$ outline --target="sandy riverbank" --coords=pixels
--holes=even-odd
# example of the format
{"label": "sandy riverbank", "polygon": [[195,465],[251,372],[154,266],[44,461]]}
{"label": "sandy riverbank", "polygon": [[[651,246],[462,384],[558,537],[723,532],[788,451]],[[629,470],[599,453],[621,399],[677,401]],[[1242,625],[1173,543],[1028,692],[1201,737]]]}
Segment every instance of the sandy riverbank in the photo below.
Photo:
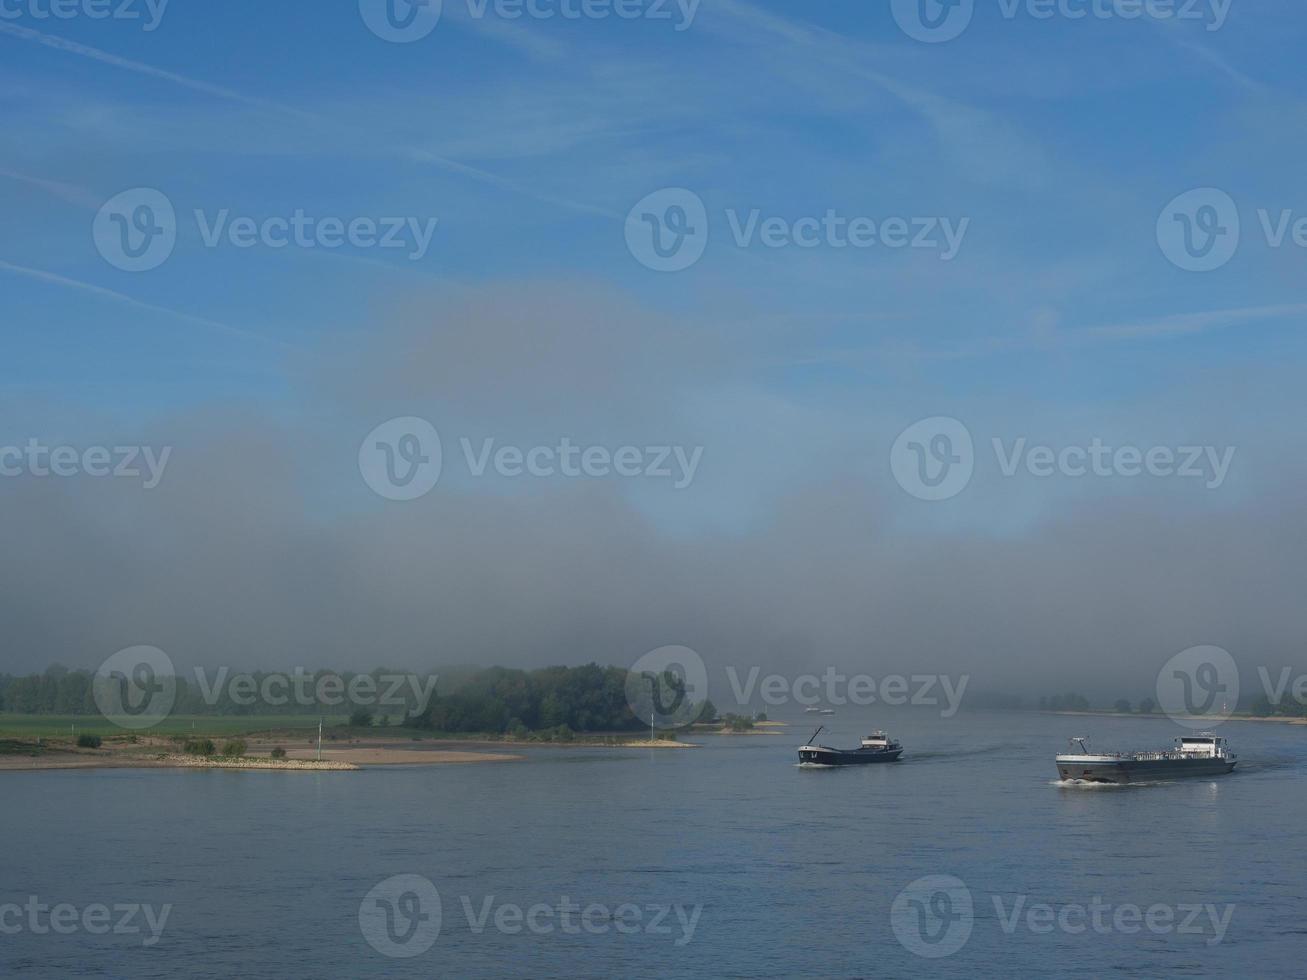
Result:
{"label": "sandy riverbank", "polygon": [[[358,767],[398,765],[431,765],[488,762],[519,761],[523,756],[508,753],[471,750],[461,747],[436,747],[430,742],[405,738],[375,737],[352,740],[343,744],[338,741],[324,742],[321,755],[323,760],[346,763]],[[247,754],[255,758],[268,756],[275,747],[284,748],[290,760],[313,760],[317,758],[316,740],[300,741],[298,745],[275,737],[247,738]]]}
{"label": "sandy riverbank", "polygon": [[84,750],[62,750],[53,749],[32,755],[9,754],[0,757],[0,771],[21,771],[100,768],[165,768],[246,769],[300,771],[347,771],[360,769],[358,764],[339,760],[323,761],[292,759],[206,757],[170,754],[157,754],[151,755]]}
{"label": "sandy riverbank", "polygon": [[[315,739],[310,745],[300,732],[291,737],[246,737],[246,751],[240,758],[207,757],[177,753],[175,741],[157,737],[140,737],[134,742],[106,739],[100,749],[76,748],[66,741],[52,740],[21,746],[9,741],[0,755],[0,772],[90,768],[208,768],[298,771],[348,771],[366,767],[396,765],[431,765],[515,761],[524,758],[516,754],[434,746],[404,738],[356,740],[349,743],[325,742],[319,762]],[[283,748],[285,758],[271,758],[273,748]]]}
{"label": "sandy riverbank", "polygon": [[[642,749],[695,748],[695,743],[625,736],[621,741],[585,741],[556,743],[486,739],[436,739],[377,736],[324,742],[319,763],[316,738],[306,738],[303,732],[245,736],[246,751],[239,759],[177,754],[175,741],[157,736],[138,737],[135,742],[107,738],[100,749],[78,749],[65,740],[52,740],[20,746],[11,741],[0,755],[0,772],[92,768],[212,768],[302,771],[342,771],[381,766],[420,766],[523,761],[527,757],[503,749],[522,748],[611,748]],[[275,747],[285,750],[284,759],[271,759]]]}
{"label": "sandy riverbank", "polygon": [[[1307,725],[1307,717],[1263,716],[1233,715],[1228,718],[1216,717],[1192,718],[1193,723],[1215,726],[1227,721],[1265,722],[1295,725]],[[1086,717],[1106,717],[1167,720],[1171,717],[1160,711],[1149,714],[1129,713],[1106,710],[1075,711],[1065,710],[1051,711],[1041,709],[1038,713],[1056,715]]]}

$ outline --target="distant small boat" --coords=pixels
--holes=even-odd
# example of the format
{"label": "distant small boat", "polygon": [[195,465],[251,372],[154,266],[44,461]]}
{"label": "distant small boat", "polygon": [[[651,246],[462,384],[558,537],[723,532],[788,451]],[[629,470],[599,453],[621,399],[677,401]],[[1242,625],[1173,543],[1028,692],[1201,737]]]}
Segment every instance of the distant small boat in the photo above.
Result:
{"label": "distant small boat", "polygon": [[809,706],[804,709],[806,714],[815,714],[820,713],[821,709],[815,706]]}
{"label": "distant small boat", "polygon": [[819,710],[820,715],[833,715],[836,713],[834,708],[824,708]]}
{"label": "distant small boat", "polygon": [[858,749],[841,749],[817,744],[813,741],[824,728],[820,727],[798,751],[801,766],[844,766],[897,761],[904,750],[901,744],[890,740],[885,731],[878,731],[862,738]]}

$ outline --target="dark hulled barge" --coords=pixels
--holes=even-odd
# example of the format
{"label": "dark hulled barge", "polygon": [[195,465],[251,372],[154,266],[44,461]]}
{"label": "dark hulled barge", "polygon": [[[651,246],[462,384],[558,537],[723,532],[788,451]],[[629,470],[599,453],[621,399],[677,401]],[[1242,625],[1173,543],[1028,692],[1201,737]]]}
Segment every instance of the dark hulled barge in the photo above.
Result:
{"label": "dark hulled barge", "polygon": [[853,749],[841,749],[817,744],[813,742],[823,729],[819,727],[806,744],[798,748],[800,766],[844,766],[897,761],[904,750],[898,741],[891,741],[884,731],[878,731],[862,738],[859,748]]}
{"label": "dark hulled barge", "polygon": [[1116,753],[1096,753],[1089,750],[1087,738],[1074,738],[1070,740],[1074,751],[1056,756],[1056,766],[1061,780],[1119,784],[1165,780],[1182,777],[1224,775],[1234,770],[1238,757],[1228,751],[1227,739],[1208,733],[1176,738],[1176,748],[1168,750]]}

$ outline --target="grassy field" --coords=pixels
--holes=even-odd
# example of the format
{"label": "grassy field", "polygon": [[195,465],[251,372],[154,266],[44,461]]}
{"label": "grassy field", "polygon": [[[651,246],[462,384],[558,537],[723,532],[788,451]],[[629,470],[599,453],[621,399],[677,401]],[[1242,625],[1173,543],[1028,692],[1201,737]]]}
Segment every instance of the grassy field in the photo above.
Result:
{"label": "grassy field", "polygon": [[[318,716],[299,715],[198,716],[180,715],[169,717],[154,727],[136,732],[120,728],[100,716],[37,715],[0,712],[0,741],[7,739],[33,740],[39,738],[69,740],[75,735],[90,734],[106,737],[137,735],[143,736],[187,736],[223,738],[269,732],[304,732],[305,739],[316,735]],[[325,716],[324,727],[328,738],[336,739],[381,736],[437,742],[498,741],[517,742],[513,737],[496,733],[487,734],[438,732],[398,726],[371,728],[349,728],[346,716]],[[543,744],[608,744],[621,741],[637,741],[649,738],[646,729],[631,732],[579,733],[562,743],[543,732],[519,741],[537,741]],[[663,734],[663,738],[675,738],[673,734]]]}
{"label": "grassy field", "polygon": [[[137,733],[143,735],[172,735],[231,736],[271,730],[300,730],[316,732],[318,720],[317,716],[299,715],[250,715],[246,716],[176,716],[168,718],[155,727]],[[75,733],[108,736],[133,734],[98,716],[35,715],[0,713],[0,737],[31,738],[42,737],[47,738],[68,737]],[[324,719],[326,728],[343,727],[347,719],[343,716],[329,716]]]}

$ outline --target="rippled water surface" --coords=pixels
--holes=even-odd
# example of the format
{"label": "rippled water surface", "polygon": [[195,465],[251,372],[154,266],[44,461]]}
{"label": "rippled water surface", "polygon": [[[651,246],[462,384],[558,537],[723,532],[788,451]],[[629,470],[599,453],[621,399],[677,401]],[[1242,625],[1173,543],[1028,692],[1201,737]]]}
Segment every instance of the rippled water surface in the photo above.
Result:
{"label": "rippled water surface", "polygon": [[[4,774],[0,903],[172,906],[157,943],[148,934],[34,933],[26,911],[0,917],[0,975],[32,977],[602,977],[1203,976],[1302,977],[1307,955],[1307,727],[1232,722],[1222,728],[1243,760],[1232,776],[1126,788],[1069,787],[1055,783],[1052,757],[1071,735],[1089,734],[1101,749],[1161,746],[1181,731],[1168,721],[987,713],[946,718],[910,711],[890,714],[841,709],[823,740],[848,745],[877,722],[907,746],[903,763],[846,770],[800,770],[794,750],[816,725],[799,716],[784,736],[705,738],[693,751],[536,749],[521,763],[314,773],[124,770]],[[378,953],[360,925],[360,905],[384,880],[403,873],[428,878],[440,895],[438,919],[418,923],[435,942],[407,959]],[[400,903],[391,921],[398,942],[413,924]],[[577,910],[564,930],[559,907],[592,910],[582,929]],[[1132,907],[1152,914],[1152,928],[1129,917]],[[536,907],[534,930],[513,915]]]}

